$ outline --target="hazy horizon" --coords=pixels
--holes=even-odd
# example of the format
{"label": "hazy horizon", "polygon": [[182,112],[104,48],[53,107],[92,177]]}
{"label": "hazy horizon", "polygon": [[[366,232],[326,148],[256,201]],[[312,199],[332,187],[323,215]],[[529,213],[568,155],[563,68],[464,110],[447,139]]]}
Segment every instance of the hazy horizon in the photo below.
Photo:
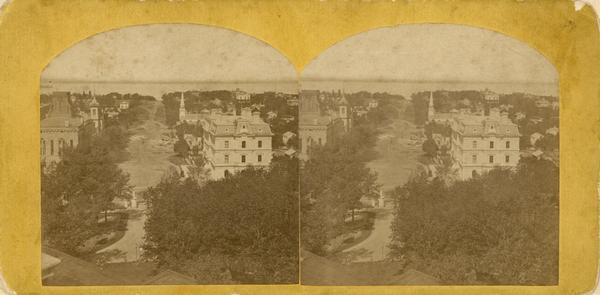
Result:
{"label": "hazy horizon", "polygon": [[100,95],[115,92],[123,94],[130,93],[135,93],[152,96],[159,100],[166,93],[184,91],[208,91],[225,90],[232,91],[238,89],[251,93],[280,92],[294,94],[301,90],[315,90],[328,91],[340,89],[348,93],[354,93],[362,91],[373,92],[385,92],[397,95],[401,95],[407,99],[415,92],[444,90],[449,91],[464,91],[468,90],[481,91],[487,89],[501,94],[520,93],[526,93],[534,95],[558,97],[558,85],[551,83],[485,82],[477,81],[388,81],[326,80],[284,81],[259,81],[236,82],[222,81],[180,81],[149,82],[145,81],[125,81],[121,82],[107,81],[52,81],[52,87],[49,88],[42,84],[41,93],[46,94],[56,91],[86,92],[91,91]]}

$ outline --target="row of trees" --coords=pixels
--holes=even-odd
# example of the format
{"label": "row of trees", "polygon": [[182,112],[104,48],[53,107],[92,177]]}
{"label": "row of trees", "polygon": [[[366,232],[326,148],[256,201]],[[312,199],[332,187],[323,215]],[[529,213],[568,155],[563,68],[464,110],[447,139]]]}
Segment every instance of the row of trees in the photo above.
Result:
{"label": "row of trees", "polygon": [[450,183],[439,177],[429,182],[425,177],[416,177],[394,191],[395,207],[392,228],[392,243],[390,257],[396,260],[405,260],[414,268],[437,277],[447,284],[551,285],[558,282],[558,235],[559,169],[552,162],[531,157],[522,159],[516,171],[498,169],[470,180]]}
{"label": "row of trees", "polygon": [[317,254],[326,254],[324,247],[331,238],[343,233],[345,219],[349,211],[353,219],[355,210],[365,207],[361,199],[377,198],[379,190],[376,174],[367,167],[367,163],[377,157],[375,147],[380,128],[389,123],[398,115],[397,100],[391,99],[387,101],[382,99],[379,106],[368,113],[365,117],[355,118],[350,131],[335,138],[329,138],[325,145],[311,147],[310,158],[302,164],[300,182],[302,247]]}
{"label": "row of trees", "polygon": [[145,254],[147,258],[157,262],[160,267],[175,270],[193,277],[200,283],[298,283],[298,201],[297,196],[298,174],[298,159],[282,157],[273,159],[270,170],[250,168],[220,180],[207,182],[203,185],[189,178],[167,177],[156,186],[147,190],[148,218],[145,225],[146,235]]}
{"label": "row of trees", "polygon": [[131,199],[131,189],[128,183],[129,176],[117,167],[117,163],[128,143],[128,136],[124,128],[112,120],[100,134],[95,134],[93,126],[89,126],[83,130],[79,145],[75,149],[66,148],[61,161],[47,166],[42,163],[41,188],[42,238],[45,243],[53,247],[74,255],[79,255],[78,247],[85,241],[95,235],[101,230],[98,224],[99,216],[103,213],[106,222],[107,211],[115,208],[114,199]]}

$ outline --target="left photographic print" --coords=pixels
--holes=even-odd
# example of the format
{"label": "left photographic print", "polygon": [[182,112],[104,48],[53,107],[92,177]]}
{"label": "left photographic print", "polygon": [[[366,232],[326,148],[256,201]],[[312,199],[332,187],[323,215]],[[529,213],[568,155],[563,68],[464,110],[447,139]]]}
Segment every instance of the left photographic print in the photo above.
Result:
{"label": "left photographic print", "polygon": [[160,24],[128,27],[101,33],[80,41],[56,56],[42,72],[40,84],[40,125],[42,284],[55,286],[104,285],[255,284],[297,284],[299,271],[298,168],[298,86],[295,69],[286,58],[268,44],[238,32],[209,26],[178,24]]}

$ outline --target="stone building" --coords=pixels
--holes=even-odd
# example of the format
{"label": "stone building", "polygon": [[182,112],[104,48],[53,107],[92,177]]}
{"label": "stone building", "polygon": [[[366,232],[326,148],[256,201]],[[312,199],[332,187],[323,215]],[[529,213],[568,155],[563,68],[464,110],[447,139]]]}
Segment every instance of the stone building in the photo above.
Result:
{"label": "stone building", "polygon": [[40,158],[43,163],[47,164],[60,161],[63,154],[64,149],[68,147],[73,148],[77,146],[79,142],[79,137],[83,124],[83,118],[73,116],[68,92],[54,92],[52,95],[50,109],[45,118],[40,121]]}
{"label": "stone building", "polygon": [[250,97],[250,93],[248,93],[237,88],[233,93],[234,95],[235,100],[241,102],[246,102],[250,101],[251,95]]}
{"label": "stone building", "polygon": [[452,125],[451,146],[451,153],[458,170],[460,179],[467,179],[479,174],[479,175],[497,167],[513,168],[517,166],[520,158],[520,151],[519,142],[520,134],[517,126],[507,116],[501,116],[497,109],[491,109],[489,116],[475,115],[457,115]]}
{"label": "stone building", "polygon": [[272,157],[272,133],[269,125],[260,118],[260,113],[256,112],[252,113],[249,108],[242,108],[241,115],[223,114],[217,109],[202,113],[203,117],[200,121],[203,131],[203,136],[202,140],[203,152],[207,160],[207,165],[211,172],[212,179],[219,179],[235,173],[250,166],[263,167],[269,167]]}
{"label": "stone building", "polygon": [[[330,96],[329,93],[321,92],[318,90],[301,90],[299,97],[299,138],[300,158],[307,159],[310,154],[311,146],[318,145],[322,145],[344,132],[348,132],[351,127],[351,119],[348,110],[348,103],[344,95],[339,90],[337,96],[333,91]],[[319,100],[330,99],[334,105],[334,110],[328,110],[328,112],[322,112],[320,105]]]}

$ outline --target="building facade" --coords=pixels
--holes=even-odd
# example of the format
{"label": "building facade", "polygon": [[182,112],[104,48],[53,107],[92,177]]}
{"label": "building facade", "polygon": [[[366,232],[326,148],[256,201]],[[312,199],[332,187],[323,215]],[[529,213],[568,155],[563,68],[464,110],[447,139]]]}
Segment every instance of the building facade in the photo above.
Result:
{"label": "building facade", "polygon": [[[339,91],[337,96],[333,91],[331,96],[327,93],[321,92],[317,90],[301,90],[299,97],[299,140],[300,158],[306,159],[310,156],[311,148],[315,145],[323,145],[342,133],[350,131],[351,126],[351,119],[348,110],[348,103],[344,95]],[[333,100],[334,110],[330,110],[324,114],[321,112],[319,100],[329,99]]]}
{"label": "building facade", "polygon": [[203,131],[202,148],[207,161],[207,165],[211,172],[212,179],[220,179],[244,169],[250,166],[261,167],[269,167],[272,157],[272,133],[269,125],[260,118],[260,113],[256,112],[252,113],[249,109],[243,107],[241,115],[222,114],[219,110],[212,110],[200,121]]}
{"label": "building facade", "polygon": [[491,109],[489,116],[475,115],[457,115],[452,125],[451,146],[451,154],[458,169],[459,179],[466,179],[485,173],[496,167],[511,168],[516,167],[520,159],[520,151],[519,142],[520,134],[518,130],[518,126],[511,121],[508,117],[500,115],[497,109]]}
{"label": "building facade", "polygon": [[192,124],[198,124],[206,117],[205,114],[199,113],[201,114],[188,112],[185,107],[185,101],[184,94],[182,91],[181,93],[179,111],[179,122],[182,123],[184,122]]}
{"label": "building facade", "polygon": [[251,96],[250,93],[243,91],[238,88],[234,92],[234,99],[240,102],[246,102],[250,101]]}
{"label": "building facade", "polygon": [[69,100],[69,94],[66,92],[56,92],[52,94],[52,101],[49,112],[45,118],[40,121],[40,158],[43,163],[47,165],[53,162],[57,163],[61,160],[65,148],[73,148],[77,146],[79,142],[79,138],[83,121],[82,117],[73,117]]}

